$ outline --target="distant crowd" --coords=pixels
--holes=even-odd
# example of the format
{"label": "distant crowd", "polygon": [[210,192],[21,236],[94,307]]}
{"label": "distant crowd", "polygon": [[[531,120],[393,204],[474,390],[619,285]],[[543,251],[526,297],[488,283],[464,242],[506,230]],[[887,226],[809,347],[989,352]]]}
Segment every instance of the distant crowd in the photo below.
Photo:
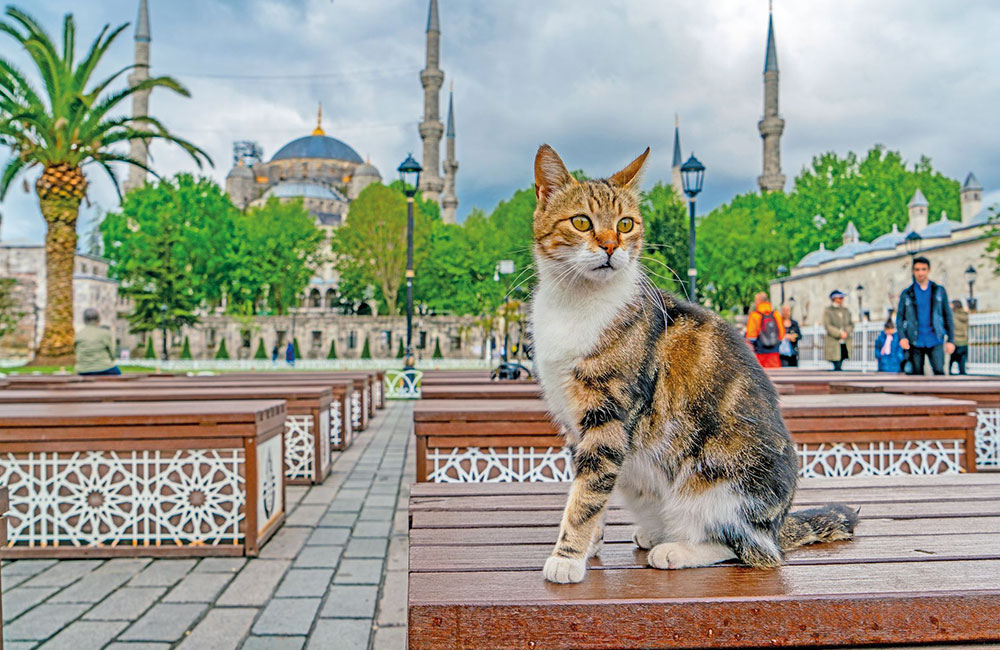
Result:
{"label": "distant crowd", "polygon": [[[930,280],[931,262],[922,256],[912,260],[913,283],[901,292],[894,319],[890,317],[875,342],[875,355],[880,372],[924,375],[927,362],[935,375],[952,374],[967,374],[969,312],[958,299],[949,301],[946,288]],[[798,367],[801,330],[788,305],[783,305],[778,312],[772,306],[767,295],[762,292],[755,297],[755,307],[747,319],[745,338],[764,368]],[[841,371],[844,363],[849,357],[854,324],[850,310],[844,306],[845,294],[837,289],[829,294],[831,304],[824,310],[822,322],[825,331],[824,358],[832,363],[832,371]]]}

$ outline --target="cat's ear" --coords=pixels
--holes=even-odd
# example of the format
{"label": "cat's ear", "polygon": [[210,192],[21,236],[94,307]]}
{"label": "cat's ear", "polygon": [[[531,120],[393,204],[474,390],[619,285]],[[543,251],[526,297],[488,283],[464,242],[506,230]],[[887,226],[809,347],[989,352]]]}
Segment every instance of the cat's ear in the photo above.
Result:
{"label": "cat's ear", "polygon": [[534,165],[536,198],[540,208],[553,193],[565,186],[576,182],[555,150],[547,144],[539,146]]}
{"label": "cat's ear", "polygon": [[644,152],[623,169],[610,177],[610,182],[620,187],[631,190],[636,189],[641,179],[641,172],[646,159],[650,152],[650,148],[648,146]]}

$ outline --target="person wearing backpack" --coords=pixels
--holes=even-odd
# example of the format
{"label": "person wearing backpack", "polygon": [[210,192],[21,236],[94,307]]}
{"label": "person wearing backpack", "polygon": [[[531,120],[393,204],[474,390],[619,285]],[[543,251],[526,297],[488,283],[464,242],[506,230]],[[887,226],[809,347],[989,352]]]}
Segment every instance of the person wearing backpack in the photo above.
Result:
{"label": "person wearing backpack", "polygon": [[849,347],[854,327],[850,312],[844,305],[845,294],[837,289],[830,293],[831,305],[826,308],[823,315],[823,325],[826,332],[824,344],[825,359],[833,364],[833,371],[841,371],[843,362],[849,358]]}
{"label": "person wearing backpack", "polygon": [[762,367],[767,368],[777,368],[781,367],[779,352],[780,345],[785,336],[783,321],[780,315],[776,314],[766,294],[762,292],[755,295],[755,308],[748,316],[746,338]]}

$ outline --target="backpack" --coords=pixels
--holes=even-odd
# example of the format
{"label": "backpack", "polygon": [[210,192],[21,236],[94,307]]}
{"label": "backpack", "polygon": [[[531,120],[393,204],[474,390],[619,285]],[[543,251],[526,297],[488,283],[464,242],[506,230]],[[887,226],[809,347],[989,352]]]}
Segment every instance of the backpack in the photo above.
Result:
{"label": "backpack", "polygon": [[766,315],[762,315],[761,319],[760,332],[757,339],[758,347],[762,349],[768,349],[777,347],[780,343],[778,326],[773,311]]}

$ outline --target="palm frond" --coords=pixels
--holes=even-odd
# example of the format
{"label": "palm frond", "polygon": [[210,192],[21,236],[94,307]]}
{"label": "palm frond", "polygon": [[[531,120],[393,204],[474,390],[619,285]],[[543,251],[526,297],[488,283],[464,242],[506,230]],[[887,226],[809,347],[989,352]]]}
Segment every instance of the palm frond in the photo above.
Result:
{"label": "palm frond", "polygon": [[63,58],[62,63],[65,68],[71,68],[73,63],[75,52],[75,24],[71,14],[64,15],[63,34]]}
{"label": "palm frond", "polygon": [[91,47],[87,54],[78,66],[74,75],[73,83],[75,88],[83,89],[95,69],[109,47],[120,34],[128,27],[129,23],[124,23],[107,35],[110,25],[105,25]]}
{"label": "palm frond", "polygon": [[0,200],[3,200],[12,182],[20,172],[30,166],[21,156],[12,156],[8,161],[0,177]]}
{"label": "palm frond", "polygon": [[[123,196],[121,192],[118,178],[112,167],[104,160],[97,160],[96,162],[101,166],[110,178],[117,195],[120,203],[123,199]],[[138,167],[144,167],[143,165],[137,164]],[[152,173],[156,173],[146,169]]]}

